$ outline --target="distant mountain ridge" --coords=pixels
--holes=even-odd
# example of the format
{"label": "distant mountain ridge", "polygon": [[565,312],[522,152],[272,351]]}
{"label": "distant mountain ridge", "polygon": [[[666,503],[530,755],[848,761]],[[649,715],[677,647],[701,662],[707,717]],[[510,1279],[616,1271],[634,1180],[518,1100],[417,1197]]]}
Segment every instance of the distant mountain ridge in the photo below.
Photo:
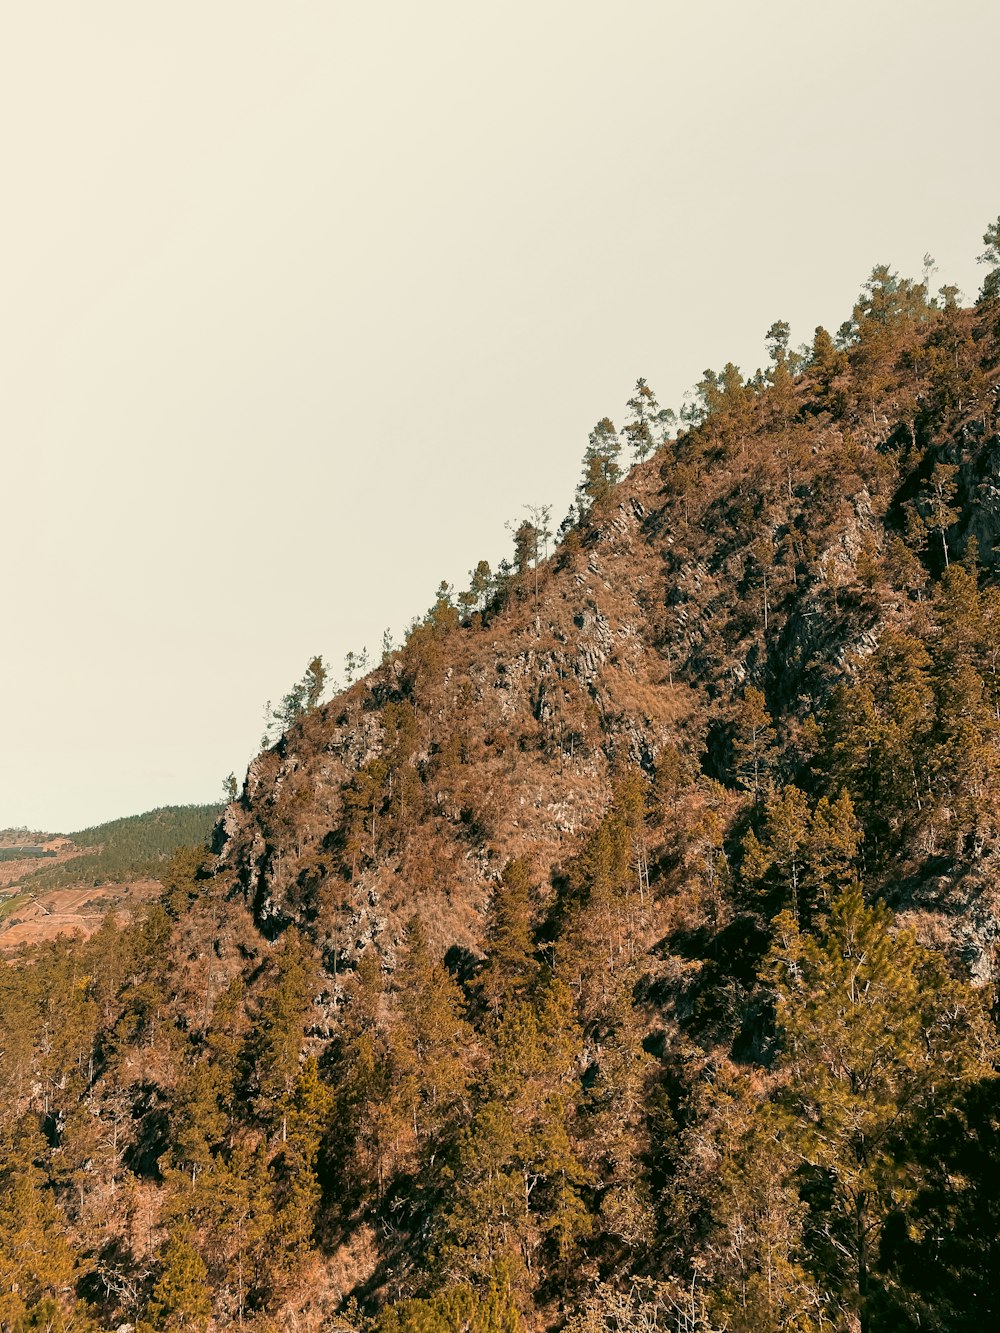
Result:
{"label": "distant mountain ridge", "polygon": [[123,817],[65,835],[82,853],[72,864],[42,868],[30,878],[33,885],[49,888],[72,882],[67,875],[98,879],[147,875],[166,862],[177,848],[199,844],[206,840],[222,809],[218,804],[158,807],[142,814]]}

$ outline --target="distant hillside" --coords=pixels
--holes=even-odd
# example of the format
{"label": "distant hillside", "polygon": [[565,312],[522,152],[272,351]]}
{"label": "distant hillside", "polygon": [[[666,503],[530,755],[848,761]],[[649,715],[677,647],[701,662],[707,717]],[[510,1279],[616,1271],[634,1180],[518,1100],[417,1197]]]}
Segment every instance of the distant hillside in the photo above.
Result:
{"label": "distant hillside", "polygon": [[14,829],[0,832],[0,954],[12,954],[61,936],[90,936],[110,914],[121,924],[131,919],[140,905],[161,895],[169,863],[178,848],[203,847],[220,812],[217,806],[164,807],[65,835]]}
{"label": "distant hillside", "polygon": [[179,847],[205,844],[221,812],[220,805],[164,806],[142,814],[120,818],[107,823],[74,832],[68,836],[82,853],[57,865],[44,866],[24,877],[23,886],[32,893],[77,884],[98,884],[156,877],[158,871]]}

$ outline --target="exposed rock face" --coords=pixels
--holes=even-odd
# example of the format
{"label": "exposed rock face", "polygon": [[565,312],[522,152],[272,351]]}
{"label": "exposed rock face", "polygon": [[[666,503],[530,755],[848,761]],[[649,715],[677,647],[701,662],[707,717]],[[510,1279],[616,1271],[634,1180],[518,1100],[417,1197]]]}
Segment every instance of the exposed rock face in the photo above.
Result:
{"label": "exposed rock face", "polygon": [[959,526],[956,545],[959,552],[964,552],[973,537],[978,544],[979,558],[985,567],[1000,568],[1000,434],[987,435],[978,423],[970,423],[961,436],[957,452],[961,459],[960,474],[963,519]]}
{"label": "exposed rock face", "polygon": [[[903,507],[939,459],[958,462],[960,518],[949,534],[957,552],[975,536],[984,568],[1000,567],[1000,436],[984,427],[996,414],[995,365],[981,401],[937,416],[925,429],[920,450],[898,443],[917,436],[891,419],[894,388],[887,384],[883,421],[843,413],[832,390],[818,400],[808,379],[798,386],[795,423],[764,416],[754,431],[721,425],[681,441],[634,471],[555,555],[469,621],[420,626],[401,653],[299,723],[250,766],[241,799],[227,810],[217,835],[218,867],[246,897],[261,928],[271,935],[292,921],[314,930],[336,966],[372,945],[390,952],[403,920],[418,903],[437,948],[477,949],[492,884],[510,855],[530,856],[542,883],[551,881],[608,802],[612,774],[631,764],[651,775],[665,749],[683,753],[697,769],[726,778],[728,728],[737,702],[749,684],[763,689],[783,743],[876,648],[887,629],[905,626],[919,613],[924,594],[884,573],[890,547],[903,531]],[[991,896],[970,896],[957,917],[942,897],[940,907],[975,975],[984,975],[997,926]],[[882,572],[863,574],[865,560]],[[933,577],[935,555],[924,556]]]}
{"label": "exposed rock face", "polygon": [[[277,746],[252,762],[240,801],[227,808],[217,839],[220,870],[233,876],[267,932],[293,920],[314,922],[332,910],[331,947],[349,956],[362,945],[354,928],[356,883],[365,882],[386,906],[385,920],[395,923],[414,903],[407,881],[427,853],[434,867],[418,867],[423,910],[429,894],[461,906],[442,914],[438,943],[475,947],[481,910],[500,867],[515,850],[531,854],[548,868],[572,848],[575,835],[593,823],[607,798],[610,763],[627,758],[651,767],[655,754],[692,706],[689,689],[664,680],[665,668],[631,570],[637,552],[637,504],[628,496],[615,508],[605,531],[595,532],[592,549],[571,561],[552,560],[540,576],[538,603],[527,593],[483,628],[452,629],[442,638],[434,676],[416,691],[406,682],[406,661],[388,663],[288,732]],[[359,861],[347,866],[345,799],[357,774],[385,759],[388,744],[382,713],[386,705],[411,709],[417,736],[405,763],[419,787],[412,826],[398,814],[387,844],[379,827],[385,815],[361,816]],[[593,576],[594,563],[612,578]]]}

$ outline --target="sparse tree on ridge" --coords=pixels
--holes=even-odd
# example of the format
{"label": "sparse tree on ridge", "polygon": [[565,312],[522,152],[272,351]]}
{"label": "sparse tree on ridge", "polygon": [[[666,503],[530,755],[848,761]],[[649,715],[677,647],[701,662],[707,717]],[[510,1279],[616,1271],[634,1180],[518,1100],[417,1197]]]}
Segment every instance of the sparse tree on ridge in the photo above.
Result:
{"label": "sparse tree on ridge", "polygon": [[625,424],[623,434],[634,452],[637,461],[642,462],[661,445],[668,436],[675,421],[675,414],[669,409],[661,409],[654,393],[644,378],[639,378],[636,383],[633,395],[626,404],[630,415]]}
{"label": "sparse tree on ridge", "polygon": [[607,500],[621,475],[621,467],[618,461],[621,449],[621,443],[613,422],[606,417],[600,420],[590,434],[588,446],[583,459],[584,473],[583,478],[577,488],[581,516],[588,514],[593,507]]}
{"label": "sparse tree on ridge", "polygon": [[315,709],[319,704],[326,686],[328,673],[322,657],[317,655],[310,659],[303,676],[282,699],[279,705],[272,709],[270,700],[266,703],[264,711],[265,727],[261,742],[262,748],[267,748],[275,742],[274,729],[278,727],[278,734],[286,730],[307,712]]}
{"label": "sparse tree on ridge", "polygon": [[984,301],[992,301],[1000,299],[1000,215],[997,220],[988,225],[983,235],[984,251],[978,258],[979,263],[992,266],[984,281],[981,296]]}

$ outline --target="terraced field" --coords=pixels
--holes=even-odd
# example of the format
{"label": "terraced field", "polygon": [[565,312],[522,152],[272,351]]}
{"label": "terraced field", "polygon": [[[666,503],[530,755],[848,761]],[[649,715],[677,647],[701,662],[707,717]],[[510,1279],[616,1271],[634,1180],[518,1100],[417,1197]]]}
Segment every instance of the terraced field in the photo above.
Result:
{"label": "terraced field", "polygon": [[94,932],[110,911],[127,920],[138,905],[154,898],[163,890],[158,876],[178,847],[203,844],[219,812],[216,806],[165,807],[137,816],[131,816],[66,836],[21,829],[0,830],[0,956],[61,936],[86,936]]}
{"label": "terraced field", "polygon": [[123,920],[130,916],[135,904],[156,898],[163,888],[159,881],[147,879],[132,883],[50,890],[36,895],[25,892],[19,892],[0,901],[0,954],[10,953],[25,946],[56,938],[61,935],[87,936],[96,930],[109,912],[114,911]]}

